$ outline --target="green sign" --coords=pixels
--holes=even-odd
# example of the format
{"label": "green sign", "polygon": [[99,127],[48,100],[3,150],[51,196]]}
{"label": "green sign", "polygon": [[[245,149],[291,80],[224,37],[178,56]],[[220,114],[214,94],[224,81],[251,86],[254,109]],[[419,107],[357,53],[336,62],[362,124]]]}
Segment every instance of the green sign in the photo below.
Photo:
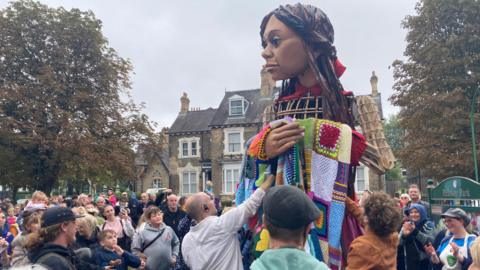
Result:
{"label": "green sign", "polygon": [[431,196],[433,200],[449,200],[453,199],[462,200],[471,200],[480,199],[480,184],[471,179],[465,177],[455,176],[446,179],[439,183],[437,187],[433,188],[431,192]]}

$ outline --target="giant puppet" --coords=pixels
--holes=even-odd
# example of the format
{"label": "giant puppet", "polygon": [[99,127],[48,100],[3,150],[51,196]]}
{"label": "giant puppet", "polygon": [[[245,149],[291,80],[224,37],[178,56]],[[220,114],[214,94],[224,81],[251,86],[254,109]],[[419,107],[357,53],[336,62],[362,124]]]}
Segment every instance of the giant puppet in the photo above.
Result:
{"label": "giant puppet", "polygon": [[[365,152],[365,163],[378,168],[378,151],[366,142],[365,137],[354,129],[354,118],[353,113],[355,101],[352,92],[344,90],[339,78],[346,69],[337,58],[334,42],[334,33],[332,25],[324,12],[313,6],[300,4],[281,6],[265,16],[261,24],[262,56],[266,61],[264,68],[269,72],[273,80],[282,82],[281,89],[274,101],[272,110],[276,119],[268,124],[246,144],[246,153],[242,171],[242,177],[236,195],[237,206],[243,202],[265,180],[265,175],[271,173],[276,175],[276,185],[294,185],[305,191],[319,208],[322,214],[314,224],[309,236],[307,250],[320,260],[325,262],[333,269],[341,269],[346,251],[342,252],[355,235],[361,233],[354,220],[349,217],[345,204],[347,196],[354,197],[354,182],[355,168]],[[259,251],[267,248],[265,240],[268,234],[261,230],[261,221],[258,217],[250,222],[250,228],[258,234],[253,249]]]}

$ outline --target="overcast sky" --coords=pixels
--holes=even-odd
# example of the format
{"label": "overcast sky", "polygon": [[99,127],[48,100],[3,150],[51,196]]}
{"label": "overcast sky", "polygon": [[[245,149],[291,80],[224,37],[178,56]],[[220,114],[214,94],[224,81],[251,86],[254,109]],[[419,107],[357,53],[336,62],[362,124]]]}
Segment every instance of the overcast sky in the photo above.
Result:
{"label": "overcast sky", "polygon": [[[260,69],[264,62],[260,55],[261,49],[259,34],[259,26],[263,16],[281,4],[298,2],[299,1],[247,0],[189,0],[170,1],[150,0],[40,0],[51,7],[78,8],[82,10],[92,10],[103,23],[103,32],[110,44],[122,57],[130,59],[134,67],[134,73],[131,77],[133,84],[132,94],[136,103],[145,103],[144,111],[151,119],[159,124],[158,130],[163,126],[170,126],[177,116],[180,106],[179,98],[183,92],[187,92],[191,100],[190,106],[204,108],[217,107],[225,91],[252,89],[258,88],[260,84]],[[345,89],[353,91],[357,95],[370,93],[370,74],[374,69],[379,79],[378,87],[382,95],[385,117],[399,111],[386,100],[392,93],[393,82],[391,64],[396,59],[403,59],[406,32],[400,25],[406,15],[414,15],[415,0],[324,0],[322,1],[302,1],[319,7],[328,15],[335,29],[335,44],[339,58],[348,67],[341,80]],[[0,8],[6,7],[8,1],[0,0]]]}

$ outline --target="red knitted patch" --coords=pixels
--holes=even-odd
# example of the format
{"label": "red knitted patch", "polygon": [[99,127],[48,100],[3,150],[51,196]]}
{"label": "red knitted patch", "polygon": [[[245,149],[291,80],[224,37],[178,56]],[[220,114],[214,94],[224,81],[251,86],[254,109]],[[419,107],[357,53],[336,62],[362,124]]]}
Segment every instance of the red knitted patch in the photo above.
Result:
{"label": "red knitted patch", "polygon": [[320,140],[319,142],[321,146],[327,148],[331,149],[335,149],[339,138],[340,133],[340,129],[337,128],[337,127],[326,124],[322,124],[320,136]]}

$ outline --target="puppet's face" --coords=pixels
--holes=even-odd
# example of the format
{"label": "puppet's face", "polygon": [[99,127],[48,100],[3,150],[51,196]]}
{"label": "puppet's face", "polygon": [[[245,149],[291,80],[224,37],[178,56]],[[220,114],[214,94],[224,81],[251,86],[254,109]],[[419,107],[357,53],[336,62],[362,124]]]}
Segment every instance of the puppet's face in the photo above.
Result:
{"label": "puppet's face", "polygon": [[306,51],[303,40],[292,30],[274,16],[271,16],[265,28],[263,39],[265,46],[262,56],[266,61],[265,69],[272,75],[273,80],[283,80],[303,75],[309,68],[307,52]]}

